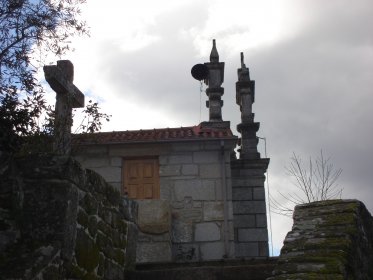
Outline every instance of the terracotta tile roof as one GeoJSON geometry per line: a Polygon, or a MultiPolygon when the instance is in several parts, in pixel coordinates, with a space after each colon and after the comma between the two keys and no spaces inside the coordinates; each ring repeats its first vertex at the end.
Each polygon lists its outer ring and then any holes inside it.
{"type": "Polygon", "coordinates": [[[148,142],[182,141],[187,140],[224,139],[233,139],[237,137],[232,134],[231,128],[203,128],[199,124],[198,126],[174,128],[168,128],[144,130],[128,131],[123,131],[103,132],[91,134],[77,134],[73,135],[72,143],[76,145],[97,144],[116,144],[125,143],[148,142]]]}

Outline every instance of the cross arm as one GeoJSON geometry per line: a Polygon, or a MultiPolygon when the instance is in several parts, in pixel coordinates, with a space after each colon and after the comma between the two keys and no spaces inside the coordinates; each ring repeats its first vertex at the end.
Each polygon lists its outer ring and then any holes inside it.
{"type": "Polygon", "coordinates": [[[71,97],[72,104],[71,104],[73,108],[79,108],[84,107],[84,95],[73,83],[68,80],[62,70],[56,65],[49,65],[43,67],[45,78],[53,90],[58,94],[70,94],[72,98],[71,97]]]}

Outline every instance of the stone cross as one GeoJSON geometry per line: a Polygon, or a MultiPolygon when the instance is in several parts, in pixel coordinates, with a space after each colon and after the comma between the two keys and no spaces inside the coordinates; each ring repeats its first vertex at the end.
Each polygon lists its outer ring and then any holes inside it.
{"type": "Polygon", "coordinates": [[[43,66],[45,78],[51,87],[56,93],[55,120],[53,149],[56,154],[66,155],[70,154],[71,148],[71,138],[72,116],[72,108],[79,108],[84,107],[84,94],[73,84],[74,72],[74,67],[70,60],[59,60],[56,65],[43,66]]]}

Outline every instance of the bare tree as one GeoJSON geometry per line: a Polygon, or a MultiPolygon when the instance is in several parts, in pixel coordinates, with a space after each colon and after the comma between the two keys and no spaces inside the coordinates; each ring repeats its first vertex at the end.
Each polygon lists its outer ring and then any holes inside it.
{"type": "Polygon", "coordinates": [[[341,168],[336,169],[331,161],[331,157],[325,157],[321,149],[319,156],[314,161],[311,157],[306,165],[299,156],[294,153],[290,160],[290,164],[285,167],[288,175],[293,179],[293,183],[297,190],[294,192],[286,194],[279,192],[281,197],[287,201],[290,206],[285,206],[272,197],[270,198],[270,202],[275,213],[288,216],[292,215],[293,209],[295,205],[338,198],[340,198],[343,190],[338,186],[337,181],[342,172],[341,168]]]}

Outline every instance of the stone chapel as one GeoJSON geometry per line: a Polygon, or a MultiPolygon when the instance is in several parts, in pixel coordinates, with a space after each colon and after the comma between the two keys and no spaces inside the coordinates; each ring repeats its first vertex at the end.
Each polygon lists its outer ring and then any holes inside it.
{"type": "Polygon", "coordinates": [[[189,262],[241,258],[265,258],[269,256],[264,182],[269,159],[261,157],[257,149],[258,140],[256,133],[259,128],[259,123],[254,121],[252,108],[255,98],[255,81],[251,80],[249,70],[244,63],[243,54],[241,54],[241,66],[238,70],[238,80],[236,84],[236,102],[241,112],[241,122],[237,127],[240,137],[233,135],[229,121],[223,121],[221,109],[223,105],[224,62],[220,62],[214,39],[209,62],[204,63],[208,70],[208,75],[204,81],[207,86],[206,93],[208,97],[206,104],[209,109],[209,120],[190,127],[168,128],[159,128],[148,130],[106,132],[91,134],[73,135],[73,155],[84,167],[98,172],[112,185],[120,190],[121,194],[138,201],[138,224],[137,263],[160,262],[189,262]],[[234,150],[239,145],[237,156],[234,150]]]}

